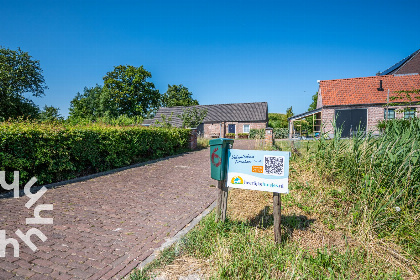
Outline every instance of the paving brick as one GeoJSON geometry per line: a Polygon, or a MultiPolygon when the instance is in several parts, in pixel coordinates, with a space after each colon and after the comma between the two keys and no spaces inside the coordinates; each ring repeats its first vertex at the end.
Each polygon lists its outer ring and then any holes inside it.
{"type": "Polygon", "coordinates": [[[90,279],[103,279],[103,276],[111,270],[112,270],[112,267],[110,266],[106,266],[105,268],[101,269],[96,273],[89,278],[90,279]]]}
{"type": "Polygon", "coordinates": [[[32,261],[32,263],[40,266],[49,267],[54,263],[52,262],[51,261],[40,258],[38,259],[34,259],[36,260],[32,261]]]}
{"type": "Polygon", "coordinates": [[[32,265],[32,264],[24,260],[19,260],[13,263],[17,265],[21,268],[27,269],[31,269],[32,265]]]}
{"type": "Polygon", "coordinates": [[[119,272],[116,275],[117,278],[120,279],[127,275],[128,274],[137,267],[140,263],[139,261],[135,260],[136,261],[131,261],[131,262],[125,265],[124,269],[123,269],[119,272]]]}
{"type": "Polygon", "coordinates": [[[84,271],[92,273],[92,275],[95,274],[99,272],[99,269],[92,267],[90,267],[84,271]]]}
{"type": "Polygon", "coordinates": [[[6,261],[2,261],[4,262],[0,262],[0,268],[10,272],[19,267],[17,264],[6,261]]]}
{"type": "Polygon", "coordinates": [[[66,260],[68,260],[76,262],[82,262],[86,261],[87,258],[82,256],[76,255],[70,255],[66,257],[66,260]]]}
{"type": "Polygon", "coordinates": [[[26,277],[16,275],[14,276],[13,277],[8,279],[9,280],[25,280],[28,278],[26,277]]]}
{"type": "Polygon", "coordinates": [[[66,251],[68,252],[57,251],[59,250],[55,250],[50,253],[54,256],[57,256],[61,258],[64,258],[68,256],[69,254],[70,256],[70,252],[66,251]]]}
{"type": "MultiPolygon", "coordinates": [[[[26,277],[30,275],[30,279],[46,279],[50,278],[63,279],[106,279],[125,276],[160,245],[168,236],[172,236],[187,223],[215,200],[217,189],[207,187],[215,182],[209,177],[209,150],[203,150],[184,154],[89,180],[71,184],[55,189],[50,189],[40,198],[39,203],[54,203],[54,225],[42,225],[38,227],[48,238],[45,243],[35,240],[38,250],[34,253],[26,244],[20,243],[20,257],[0,260],[0,279],[10,279],[15,276],[12,271],[20,273],[17,277],[26,277]]],[[[29,228],[25,228],[25,218],[34,214],[23,206],[28,198],[23,198],[1,200],[0,217],[7,217],[4,230],[13,232],[20,228],[25,233],[29,228]]],[[[253,141],[245,142],[235,140],[235,148],[254,147],[253,141]]]]}
{"type": "Polygon", "coordinates": [[[106,268],[105,267],[109,265],[104,262],[103,262],[96,260],[94,260],[90,259],[86,261],[85,264],[90,266],[91,267],[101,270],[100,269],[106,268]]]}
{"type": "Polygon", "coordinates": [[[48,261],[50,261],[55,264],[66,266],[69,262],[70,261],[63,258],[57,257],[53,257],[48,261]]]}
{"type": "Polygon", "coordinates": [[[19,257],[19,258],[24,260],[28,262],[29,262],[35,259],[35,256],[30,254],[28,254],[24,252],[20,252],[19,257]]]}
{"type": "Polygon", "coordinates": [[[64,265],[55,264],[55,263],[51,265],[50,268],[54,270],[55,272],[64,273],[69,271],[69,267],[63,266],[64,265]]]}
{"type": "Polygon", "coordinates": [[[122,267],[118,266],[112,269],[100,278],[103,279],[110,279],[117,274],[124,268],[122,267]]]}
{"type": "Polygon", "coordinates": [[[82,270],[77,268],[70,270],[69,273],[69,274],[73,275],[82,279],[87,279],[94,274],[94,273],[87,271],[82,270]]]}
{"type": "Polygon", "coordinates": [[[55,279],[47,275],[37,274],[34,275],[28,279],[32,280],[53,280],[55,279]]]}
{"type": "Polygon", "coordinates": [[[66,273],[61,272],[57,271],[54,271],[49,275],[55,279],[60,280],[68,280],[72,278],[73,276],[66,273]]]}
{"type": "Polygon", "coordinates": [[[14,270],[14,272],[16,275],[24,277],[29,278],[35,274],[35,272],[28,269],[29,268],[24,268],[20,267],[18,269],[14,270]]]}
{"type": "Polygon", "coordinates": [[[88,265],[84,263],[70,261],[67,265],[69,267],[73,269],[87,270],[85,269],[89,268],[89,265],[88,265]]]}
{"type": "Polygon", "coordinates": [[[50,268],[37,265],[34,265],[32,269],[33,271],[38,273],[41,274],[45,274],[43,275],[51,273],[53,270],[50,268]]]}
{"type": "Polygon", "coordinates": [[[49,246],[37,246],[38,250],[45,253],[48,253],[52,251],[52,248],[49,246]]]}
{"type": "Polygon", "coordinates": [[[14,275],[15,274],[8,271],[4,270],[0,268],[0,279],[9,279],[13,277],[14,275]]]}
{"type": "Polygon", "coordinates": [[[53,254],[44,252],[43,251],[39,251],[35,253],[35,255],[38,259],[39,258],[47,260],[54,256],[53,254]]]}

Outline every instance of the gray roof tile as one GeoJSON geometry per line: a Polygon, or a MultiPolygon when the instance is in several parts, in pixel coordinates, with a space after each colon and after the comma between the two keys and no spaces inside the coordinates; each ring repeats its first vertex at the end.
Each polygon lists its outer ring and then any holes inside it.
{"type": "MultiPolygon", "coordinates": [[[[237,122],[235,121],[250,122],[260,121],[267,122],[268,120],[268,107],[267,102],[256,102],[252,103],[242,103],[226,104],[204,105],[190,106],[194,107],[207,109],[207,115],[204,120],[205,123],[218,122],[237,122]]],[[[164,115],[167,120],[172,116],[170,122],[173,126],[180,127],[182,126],[182,120],[178,116],[182,114],[185,109],[190,107],[179,106],[174,107],[161,107],[156,114],[153,123],[157,120],[161,122],[163,118],[160,116],[164,115]]]]}

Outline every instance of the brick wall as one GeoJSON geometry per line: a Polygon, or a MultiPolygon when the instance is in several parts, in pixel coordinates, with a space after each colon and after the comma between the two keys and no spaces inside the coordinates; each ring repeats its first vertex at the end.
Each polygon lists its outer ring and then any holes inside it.
{"type": "MultiPolygon", "coordinates": [[[[351,109],[366,108],[367,110],[367,131],[371,131],[374,134],[379,134],[379,131],[377,127],[378,122],[384,120],[384,113],[385,107],[382,105],[373,105],[369,106],[359,106],[341,107],[336,109],[343,109],[347,108],[351,109]]],[[[322,116],[323,132],[327,132],[330,137],[333,137],[333,129],[332,122],[334,118],[335,114],[335,108],[324,108],[322,111],[322,116]]],[[[408,106],[390,106],[389,109],[395,109],[395,118],[400,119],[404,117],[403,109],[408,106]]],[[[416,108],[416,116],[420,118],[420,105],[414,105],[408,107],[416,108]]]]}
{"type": "Polygon", "coordinates": [[[191,132],[189,142],[189,146],[190,150],[195,150],[197,147],[197,129],[191,129],[191,132]]]}
{"type": "Polygon", "coordinates": [[[322,133],[328,133],[328,135],[333,136],[333,127],[332,123],[334,119],[335,109],[325,108],[323,110],[322,108],[322,113],[321,117],[322,121],[322,133]]]}
{"type": "Polygon", "coordinates": [[[319,87],[318,94],[317,102],[316,109],[317,109],[321,107],[322,107],[322,99],[321,90],[319,87]]]}
{"type": "MultiPolygon", "coordinates": [[[[404,118],[404,113],[403,111],[404,107],[402,106],[395,106],[391,107],[391,106],[388,108],[395,108],[395,117],[398,119],[404,118]]],[[[420,105],[415,105],[411,106],[407,106],[411,108],[416,108],[416,117],[420,117],[420,105]]]]}
{"type": "Polygon", "coordinates": [[[272,146],[274,143],[273,128],[266,128],[265,131],[265,145],[268,146],[272,146]]]}
{"type": "Polygon", "coordinates": [[[367,131],[370,131],[374,133],[372,134],[379,134],[379,131],[377,127],[376,127],[379,121],[384,120],[384,108],[381,106],[373,106],[367,108],[367,131]]]}
{"type": "MultiPolygon", "coordinates": [[[[207,123],[209,124],[204,124],[204,137],[206,138],[210,138],[214,135],[219,135],[221,130],[220,125],[220,123],[207,123]]],[[[222,132],[222,137],[224,137],[223,133],[223,129],[222,132]]]]}
{"type": "Polygon", "coordinates": [[[221,124],[221,123],[205,123],[204,126],[204,137],[207,138],[215,137],[219,137],[220,131],[222,131],[222,133],[221,137],[225,137],[226,133],[228,133],[228,125],[231,124],[235,124],[236,128],[236,134],[241,133],[243,133],[243,126],[246,125],[250,125],[250,129],[265,129],[267,125],[266,124],[265,122],[225,122],[222,125],[222,130],[220,126],[221,124]]]}

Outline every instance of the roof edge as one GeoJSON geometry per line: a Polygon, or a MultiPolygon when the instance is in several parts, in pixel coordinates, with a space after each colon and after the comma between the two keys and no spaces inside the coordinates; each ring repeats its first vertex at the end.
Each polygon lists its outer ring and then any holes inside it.
{"type": "Polygon", "coordinates": [[[246,104],[251,104],[264,103],[268,105],[268,102],[264,101],[265,102],[246,102],[232,103],[214,104],[209,104],[205,105],[203,104],[188,106],[181,106],[165,107],[161,107],[158,109],[165,108],[185,108],[201,106],[212,106],[229,105],[246,104]]]}
{"type": "Polygon", "coordinates": [[[379,76],[382,76],[387,75],[392,72],[397,70],[402,67],[409,61],[414,57],[420,53],[420,49],[411,54],[405,58],[396,63],[379,74],[379,76]]]}
{"type": "Polygon", "coordinates": [[[420,73],[412,73],[408,74],[394,74],[379,76],[372,76],[362,77],[348,78],[338,79],[324,80],[320,80],[320,83],[325,82],[336,81],[351,80],[364,79],[371,78],[380,79],[386,77],[396,77],[409,76],[413,76],[420,75],[420,73]]]}
{"type": "Polygon", "coordinates": [[[320,108],[313,110],[309,111],[299,114],[293,116],[288,118],[288,122],[289,121],[293,119],[296,119],[312,115],[313,114],[317,113],[321,111],[322,111],[323,107],[320,107],[320,108]]]}

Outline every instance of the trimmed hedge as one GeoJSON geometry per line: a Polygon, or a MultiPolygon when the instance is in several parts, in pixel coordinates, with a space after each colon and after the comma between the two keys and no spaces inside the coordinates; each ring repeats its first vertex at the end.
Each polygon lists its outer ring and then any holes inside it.
{"type": "Polygon", "coordinates": [[[24,185],[31,177],[36,176],[39,184],[47,184],[121,167],[136,163],[179,153],[187,150],[190,133],[188,129],[166,129],[162,128],[128,127],[100,125],[78,125],[74,126],[54,124],[22,123],[6,123],[0,123],[0,170],[5,171],[9,183],[13,181],[13,171],[20,171],[20,183],[24,185]]]}

